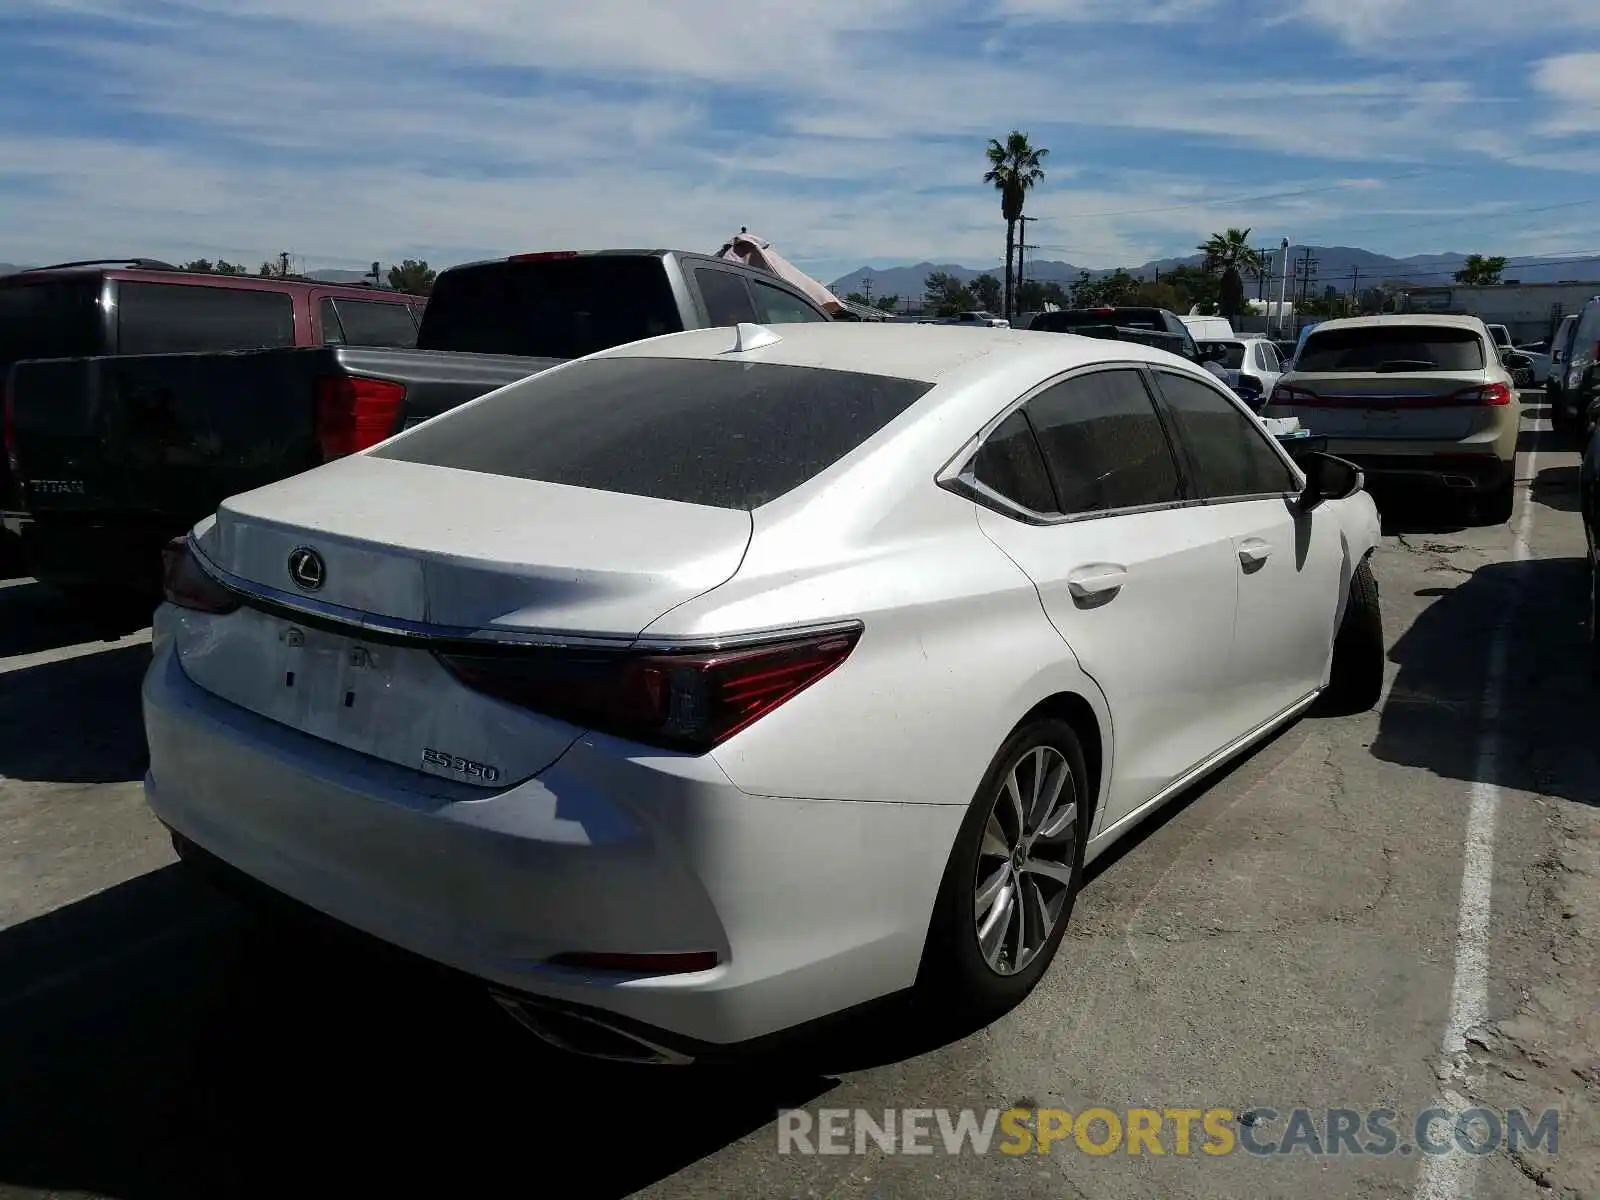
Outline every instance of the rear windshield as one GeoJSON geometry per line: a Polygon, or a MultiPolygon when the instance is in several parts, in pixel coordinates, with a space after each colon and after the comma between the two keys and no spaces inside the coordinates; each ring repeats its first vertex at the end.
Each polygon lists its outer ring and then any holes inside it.
{"type": "Polygon", "coordinates": [[[1480,371],[1486,364],[1482,338],[1470,329],[1441,326],[1394,324],[1313,332],[1306,340],[1296,360],[1295,371],[1313,373],[1345,373],[1406,371],[1480,371]]]}
{"type": "Polygon", "coordinates": [[[705,360],[615,358],[572,364],[530,378],[447,413],[374,452],[375,457],[730,509],[754,509],[796,488],[854,450],[930,390],[930,383],[825,369],[705,360]]]}
{"type": "Polygon", "coordinates": [[[416,343],[420,349],[563,358],[574,358],[644,338],[680,331],[683,327],[662,260],[652,256],[587,256],[543,261],[492,263],[446,271],[435,280],[416,343]]]}
{"type": "Polygon", "coordinates": [[[1161,310],[1144,308],[1117,308],[1110,310],[1074,310],[1040,313],[1034,318],[1030,329],[1057,332],[1075,328],[1110,325],[1163,332],[1170,332],[1161,310]]]}
{"type": "Polygon", "coordinates": [[[76,280],[29,283],[0,283],[0,383],[12,363],[26,359],[94,356],[102,353],[103,324],[99,304],[100,276],[91,276],[76,280]]]}
{"type": "Polygon", "coordinates": [[[1217,363],[1225,369],[1236,370],[1243,368],[1246,348],[1242,342],[1201,342],[1197,345],[1202,357],[1215,353],[1217,363]]]}
{"type": "Polygon", "coordinates": [[[193,284],[173,284],[122,280],[115,285],[119,355],[217,352],[295,346],[293,297],[282,291],[193,284]]]}

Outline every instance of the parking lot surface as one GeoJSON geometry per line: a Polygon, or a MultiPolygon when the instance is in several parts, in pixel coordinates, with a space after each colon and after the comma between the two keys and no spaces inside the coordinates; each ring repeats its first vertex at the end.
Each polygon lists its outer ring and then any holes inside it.
{"type": "Polygon", "coordinates": [[[1600,693],[1584,675],[1586,576],[1574,454],[1542,446],[1542,409],[1529,405],[1517,509],[1509,525],[1468,527],[1412,499],[1381,497],[1388,527],[1376,561],[1389,647],[1388,685],[1377,711],[1350,718],[1307,717],[1170,808],[1094,867],[1059,957],[1034,996],[995,1025],[931,1046],[922,1020],[891,1006],[817,1047],[805,1063],[745,1072],[630,1068],[563,1058],[542,1049],[475,991],[356,942],[247,913],[182,872],[143,803],[138,687],[149,639],[136,621],[85,621],[26,579],[0,591],[0,1196],[206,1197],[333,1193],[461,1195],[516,1186],[584,1196],[881,1198],[1600,1196],[1600,736],[1600,693]],[[1068,1136],[1046,1153],[779,1152],[778,1110],[1032,1109],[1228,1109],[1231,1129],[1272,1147],[1299,1108],[1397,1111],[1393,1153],[1177,1153],[1089,1153],[1068,1136]],[[1559,1146],[1432,1160],[1406,1150],[1411,1120],[1432,1105],[1557,1112],[1559,1146]]]}

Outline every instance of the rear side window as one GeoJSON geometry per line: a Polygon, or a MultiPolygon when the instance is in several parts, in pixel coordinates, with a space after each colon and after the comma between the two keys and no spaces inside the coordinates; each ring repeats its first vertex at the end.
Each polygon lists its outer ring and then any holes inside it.
{"type": "Polygon", "coordinates": [[[128,281],[120,281],[116,288],[118,353],[125,355],[210,352],[294,346],[295,342],[293,302],[289,293],[277,291],[128,281]]]}
{"type": "Polygon", "coordinates": [[[1214,354],[1219,365],[1228,370],[1238,370],[1243,368],[1244,364],[1246,348],[1242,342],[1202,342],[1197,344],[1201,355],[1214,354]]]}
{"type": "Polygon", "coordinates": [[[94,356],[104,353],[101,313],[99,305],[100,283],[98,275],[79,280],[0,285],[0,383],[11,364],[24,359],[94,356]]]}
{"type": "Polygon", "coordinates": [[[1107,370],[1073,378],[1051,387],[1024,406],[1039,441],[1063,513],[1082,514],[1170,503],[1181,498],[1179,477],[1168,439],[1140,374],[1132,370],[1107,370]]]}
{"type": "Polygon", "coordinates": [[[629,342],[682,330],[682,324],[662,260],[653,256],[617,256],[595,255],[563,259],[497,262],[445,271],[436,278],[423,315],[416,345],[422,349],[562,358],[580,357],[629,342]]]}
{"type": "Polygon", "coordinates": [[[355,346],[409,348],[415,346],[417,333],[408,304],[338,298],[323,302],[334,310],[346,345],[355,346]]]}
{"type": "Polygon", "coordinates": [[[713,326],[725,326],[758,320],[743,277],[730,272],[709,268],[700,268],[693,273],[706,306],[709,324],[713,326]]]}
{"type": "Polygon", "coordinates": [[[576,363],[536,375],[434,419],[375,452],[375,457],[730,509],[753,509],[793,490],[860,446],[932,388],[930,383],[832,370],[755,363],[622,357],[576,363]]]}
{"type": "Polygon", "coordinates": [[[781,323],[824,322],[826,318],[806,302],[784,290],[752,279],[751,288],[759,311],[758,319],[768,324],[781,323]]]}
{"type": "Polygon", "coordinates": [[[973,475],[979,483],[1013,503],[1037,513],[1046,514],[1060,511],[1038,442],[1024,413],[1019,409],[1006,418],[988,438],[973,460],[973,475]]]}
{"type": "Polygon", "coordinates": [[[1306,338],[1297,358],[1296,371],[1310,373],[1373,373],[1419,371],[1476,371],[1487,366],[1482,336],[1470,328],[1429,325],[1384,324],[1375,326],[1315,331],[1306,338]]]}
{"type": "Polygon", "coordinates": [[[1156,376],[1179,437],[1186,449],[1202,494],[1210,500],[1275,495],[1299,490],[1298,481],[1267,439],[1268,435],[1221,392],[1197,380],[1170,371],[1159,371],[1156,376]]]}

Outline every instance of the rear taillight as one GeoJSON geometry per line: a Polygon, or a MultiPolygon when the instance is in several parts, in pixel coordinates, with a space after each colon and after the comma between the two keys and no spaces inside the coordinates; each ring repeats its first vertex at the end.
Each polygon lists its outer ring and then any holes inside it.
{"type": "Polygon", "coordinates": [[[1477,387],[1463,389],[1443,398],[1438,406],[1494,406],[1511,404],[1513,397],[1513,392],[1510,386],[1504,383],[1495,383],[1477,387]]]}
{"type": "Polygon", "coordinates": [[[1273,389],[1269,403],[1273,405],[1302,405],[1319,403],[1321,399],[1319,395],[1307,389],[1280,384],[1273,389]]]}
{"type": "Polygon", "coordinates": [[[394,431],[406,393],[405,385],[397,382],[358,376],[338,375],[319,378],[317,385],[317,435],[323,459],[330,460],[356,453],[387,439],[394,431]]]}
{"type": "Polygon", "coordinates": [[[163,551],[163,587],[166,601],[180,607],[200,612],[219,614],[231,613],[242,605],[239,597],[212,578],[198,563],[190,550],[187,537],[178,537],[169,542],[163,551]]]}
{"type": "Polygon", "coordinates": [[[567,650],[484,656],[440,653],[439,660],[462,684],[487,695],[586,728],[654,746],[702,754],[729,739],[836,669],[851,653],[862,631],[857,627],[761,645],[711,651],[646,653],[567,650]]]}

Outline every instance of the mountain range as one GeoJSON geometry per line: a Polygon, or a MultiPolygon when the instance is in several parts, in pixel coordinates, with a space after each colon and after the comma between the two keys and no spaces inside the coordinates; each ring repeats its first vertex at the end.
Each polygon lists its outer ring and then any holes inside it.
{"type": "MultiPolygon", "coordinates": [[[[1290,247],[1291,287],[1295,286],[1308,248],[1311,256],[1313,286],[1318,289],[1331,285],[1348,292],[1354,282],[1363,287],[1391,283],[1446,285],[1467,259],[1464,253],[1440,253],[1397,258],[1353,247],[1290,247]]],[[[833,281],[829,289],[840,295],[863,292],[868,279],[872,296],[922,297],[928,274],[943,271],[967,282],[985,272],[1003,279],[1003,266],[969,267],[951,263],[922,262],[914,266],[879,269],[864,266],[833,281]]],[[[1509,259],[1502,277],[1506,282],[1541,283],[1600,281],[1600,258],[1574,258],[1526,257],[1509,259]]],[[[1024,269],[1027,279],[1071,284],[1086,270],[1092,279],[1112,274],[1112,269],[1089,269],[1057,260],[1028,260],[1024,269]]],[[[1136,277],[1150,278],[1180,266],[1198,267],[1203,261],[1201,254],[1156,260],[1126,269],[1136,277]]],[[[1282,257],[1274,256],[1273,273],[1281,278],[1282,257]]],[[[1254,279],[1247,281],[1247,292],[1255,290],[1254,279]]]]}

